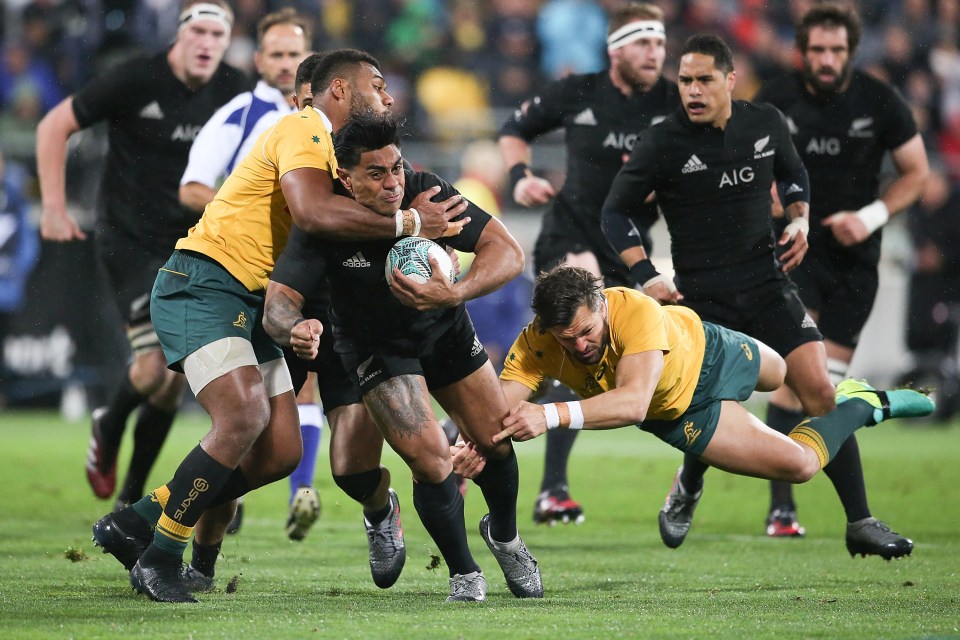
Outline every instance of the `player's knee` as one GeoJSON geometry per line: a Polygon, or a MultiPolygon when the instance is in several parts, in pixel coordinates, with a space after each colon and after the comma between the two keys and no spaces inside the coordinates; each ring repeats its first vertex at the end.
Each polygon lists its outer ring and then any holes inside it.
{"type": "Polygon", "coordinates": [[[148,396],[162,389],[175,373],[168,369],[162,351],[152,350],[139,353],[130,368],[130,376],[133,386],[141,393],[148,396]]]}
{"type": "Polygon", "coordinates": [[[378,468],[363,472],[345,475],[334,475],[333,478],[336,485],[347,495],[355,501],[362,504],[365,503],[374,496],[382,480],[382,468],[378,468]]]}
{"type": "Polygon", "coordinates": [[[836,407],[835,396],[835,389],[825,374],[822,379],[811,385],[800,397],[801,402],[806,415],[814,417],[825,415],[831,411],[836,407]]]}
{"type": "Polygon", "coordinates": [[[448,450],[442,453],[426,451],[421,451],[412,456],[404,456],[415,480],[432,484],[440,484],[452,471],[452,460],[448,450]]]}
{"type": "Polygon", "coordinates": [[[819,459],[811,452],[798,453],[798,454],[792,457],[784,466],[782,470],[782,480],[796,484],[805,483],[814,477],[820,470],[819,459]]]}

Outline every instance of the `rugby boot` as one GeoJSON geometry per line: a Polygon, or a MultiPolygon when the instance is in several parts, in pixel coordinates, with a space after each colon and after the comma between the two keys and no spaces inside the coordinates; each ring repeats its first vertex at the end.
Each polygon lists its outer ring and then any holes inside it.
{"type": "Polygon", "coordinates": [[[92,426],[90,439],[86,456],[85,469],[87,479],[96,497],[107,500],[113,495],[116,485],[116,463],[118,451],[117,447],[106,442],[103,436],[101,425],[102,419],[107,410],[105,406],[94,410],[91,417],[92,426]]]}
{"type": "Polygon", "coordinates": [[[232,535],[237,534],[242,526],[244,514],[244,500],[242,496],[238,500],[237,509],[233,518],[229,524],[226,533],[232,535]]]}
{"type": "Polygon", "coordinates": [[[659,531],[663,543],[670,548],[677,548],[683,543],[691,527],[694,511],[702,494],[702,489],[695,494],[691,495],[683,488],[680,478],[683,468],[681,466],[675,477],[671,488],[666,498],[665,503],[659,514],[659,531]]]}
{"type": "Polygon", "coordinates": [[[519,598],[543,598],[543,592],[542,579],[537,560],[530,553],[521,539],[517,537],[518,544],[513,551],[502,551],[496,547],[490,535],[489,526],[490,515],[486,514],[481,520],[479,526],[480,533],[502,570],[508,586],[513,595],[519,598]]]}
{"type": "Polygon", "coordinates": [[[289,514],[285,530],[290,539],[296,541],[302,541],[319,517],[321,508],[318,494],[313,487],[303,486],[298,489],[290,506],[289,514]]]}
{"type": "Polygon", "coordinates": [[[863,557],[870,555],[878,555],[888,561],[892,559],[910,555],[913,548],[913,541],[891,530],[887,524],[873,517],[869,517],[853,523],[848,523],[846,531],[846,544],[848,552],[854,557],[859,554],[863,557]]]}
{"type": "Polygon", "coordinates": [[[106,515],[95,523],[92,528],[93,535],[92,539],[95,545],[102,548],[103,553],[110,553],[122,564],[127,571],[131,570],[153,539],[153,529],[144,521],[142,527],[127,526],[121,529],[112,513],[106,515]]]}
{"type": "Polygon", "coordinates": [[[189,564],[184,564],[182,568],[182,573],[181,577],[184,584],[187,589],[192,592],[208,592],[214,590],[214,575],[208,576],[195,568],[189,564]]]}
{"type": "Polygon", "coordinates": [[[387,588],[393,585],[399,577],[405,564],[405,542],[400,517],[400,510],[398,497],[392,487],[389,491],[389,499],[390,511],[386,518],[377,524],[371,524],[364,516],[364,524],[368,540],[369,554],[369,562],[374,583],[381,588],[387,588]]]}
{"type": "Polygon", "coordinates": [[[936,408],[934,401],[927,395],[913,389],[877,390],[870,386],[865,380],[847,379],[840,382],[836,388],[836,403],[840,404],[853,399],[860,399],[871,405],[874,409],[873,416],[866,426],[873,426],[889,418],[920,417],[930,415],[936,408]]]}
{"type": "Polygon", "coordinates": [[[485,600],[486,596],[486,583],[482,571],[477,571],[469,574],[456,574],[449,579],[450,589],[450,596],[445,600],[448,602],[481,602],[485,600]]]}
{"type": "Polygon", "coordinates": [[[779,507],[771,510],[766,521],[766,535],[770,537],[803,537],[806,529],[799,524],[796,510],[783,507],[779,507]]]}
{"type": "Polygon", "coordinates": [[[566,485],[557,488],[544,491],[539,494],[535,502],[533,514],[533,519],[536,524],[548,524],[552,526],[558,523],[569,524],[567,523],[581,524],[585,519],[582,506],[571,498],[566,485]]]}
{"type": "Polygon", "coordinates": [[[130,583],[132,588],[141,594],[146,594],[150,599],[158,602],[177,603],[194,603],[198,602],[192,595],[184,578],[180,562],[168,563],[160,563],[153,565],[145,565],[141,558],[134,566],[130,573],[130,583]]]}

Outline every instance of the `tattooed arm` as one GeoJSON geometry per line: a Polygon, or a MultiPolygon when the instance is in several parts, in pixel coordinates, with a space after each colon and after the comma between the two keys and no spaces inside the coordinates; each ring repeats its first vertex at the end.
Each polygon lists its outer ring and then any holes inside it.
{"type": "Polygon", "coordinates": [[[323,331],[323,324],[318,319],[305,319],[301,312],[304,300],[302,295],[290,287],[271,281],[267,287],[263,325],[264,329],[271,338],[282,346],[291,346],[295,354],[302,359],[312,360],[317,356],[320,336],[323,331]]]}

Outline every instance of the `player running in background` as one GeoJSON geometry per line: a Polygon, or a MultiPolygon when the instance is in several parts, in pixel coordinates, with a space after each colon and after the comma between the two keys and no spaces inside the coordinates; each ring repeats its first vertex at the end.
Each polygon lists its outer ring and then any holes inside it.
{"type": "Polygon", "coordinates": [[[125,322],[132,359],[107,405],[94,411],[92,433],[86,461],[86,476],[97,498],[109,499],[116,486],[116,459],[129,415],[140,406],[134,433],[134,447],[126,478],[116,500],[118,506],[138,500],[179,407],[185,382],[182,375],[169,371],[151,322],[149,296],[158,268],[164,264],[177,240],[197,221],[197,213],[180,205],[176,194],[195,134],[218,108],[247,87],[248,80],[240,71],[220,62],[230,41],[233,14],[226,0],[187,0],[182,4],[177,38],[167,51],[150,57],[136,57],[98,77],[50,111],[38,126],[36,147],[43,211],[40,230],[44,239],[63,242],[85,239],[86,235],[66,209],[65,190],[66,143],[73,133],[102,121],[108,121],[108,151],[100,189],[95,240],[97,252],[105,268],[116,303],[125,322]]]}
{"type": "MultiPolygon", "coordinates": [[[[612,249],[601,231],[600,212],[611,183],[627,158],[640,131],[656,123],[680,106],[676,85],[661,76],[665,55],[664,12],[652,4],[631,2],[615,10],[609,17],[607,46],[611,64],[609,70],[583,75],[572,75],[548,85],[542,92],[523,103],[500,130],[499,145],[510,174],[513,199],[524,208],[553,204],[546,211],[534,251],[534,270],[536,274],[560,263],[583,267],[603,277],[608,286],[639,284],[612,249]],[[565,182],[558,194],[547,180],[532,174],[531,142],[542,134],[561,128],[565,131],[567,165],[565,182]]],[[[547,438],[544,473],[534,509],[535,522],[582,521],[582,507],[570,497],[567,474],[568,459],[577,432],[551,432],[547,438]]],[[[650,201],[632,209],[635,232],[649,251],[648,229],[657,219],[656,205],[650,201]]],[[[545,402],[570,396],[568,389],[548,381],[545,402]]]]}
{"type": "MultiPolygon", "coordinates": [[[[255,88],[237,96],[217,111],[201,130],[191,149],[189,162],[181,179],[179,196],[182,204],[199,212],[215,197],[217,188],[240,160],[248,154],[261,133],[284,116],[296,110],[295,93],[298,81],[305,84],[309,94],[309,76],[314,66],[299,67],[307,56],[311,40],[311,23],[292,9],[288,8],[267,15],[257,24],[257,49],[254,59],[260,78],[255,88]],[[302,74],[307,74],[304,83],[302,74]]],[[[287,535],[293,539],[302,541],[319,512],[319,497],[312,486],[317,451],[320,443],[322,416],[316,401],[315,375],[311,374],[309,384],[304,385],[297,398],[304,449],[304,454],[298,467],[290,477],[290,495],[288,503],[310,508],[292,509],[287,522],[287,535]]],[[[236,533],[242,521],[243,507],[242,500],[228,532],[236,533]]]]}
{"type": "MultiPolygon", "coordinates": [[[[807,416],[823,416],[835,407],[835,390],[827,375],[825,350],[815,322],[806,312],[795,286],[785,274],[799,265],[807,249],[809,187],[807,174],[791,139],[787,121],[775,107],[731,100],[736,78],[730,48],[716,36],[697,35],[684,44],[678,77],[683,108],[657,127],[646,132],[616,180],[604,205],[604,229],[626,264],[651,284],[643,290],[663,303],[683,302],[705,320],[742,332],[770,345],[787,363],[786,383],[798,393],[807,416]],[[676,285],[659,275],[635,237],[630,234],[629,211],[654,191],[670,232],[676,285]],[[790,222],[778,240],[773,236],[770,189],[776,182],[790,222]],[[785,250],[778,260],[774,252],[777,245],[785,250]]],[[[661,537],[666,545],[677,548],[686,538],[700,494],[708,463],[688,452],[659,517],[661,537]]],[[[888,558],[900,555],[894,546],[886,545],[876,551],[888,558]]]]}
{"type": "Polygon", "coordinates": [[[400,210],[389,220],[332,191],[336,164],[329,132],[360,111],[385,112],[392,103],[376,60],[362,51],[338,50],[325,54],[311,78],[314,107],[286,116],[260,137],[254,148],[228,177],[198,223],[181,242],[156,279],[151,304],[154,320],[170,366],[184,371],[198,401],[212,418],[211,430],[185,458],[170,481],[130,507],[105,516],[93,526],[95,542],[131,569],[130,584],[157,602],[195,602],[181,574],[182,553],[203,511],[228,502],[258,487],[289,475],[299,462],[302,448],[291,379],[280,350],[261,328],[263,297],[273,266],[294,223],[306,231],[340,238],[397,236],[397,229],[420,227],[422,233],[434,236],[457,232],[462,223],[447,224],[465,208],[462,203],[416,201],[416,209],[400,210]]]}
{"type": "MultiPolygon", "coordinates": [[[[796,45],[803,57],[803,70],[765,84],[754,100],[773,104],[785,114],[796,146],[809,173],[811,188],[810,250],[802,263],[790,274],[807,309],[823,334],[830,380],[835,384],[844,378],[876,296],[882,227],[889,217],[909,207],[918,199],[928,172],[927,154],[908,105],[893,87],[851,67],[861,35],[860,20],[851,8],[835,4],[814,6],[803,15],[797,28],[796,45]],[[898,174],[878,198],[881,164],[888,151],[898,174]]],[[[837,489],[847,517],[847,541],[852,553],[876,553],[892,547],[898,556],[910,553],[912,541],[893,532],[883,522],[873,518],[868,505],[856,438],[849,438],[825,471],[837,489]]],[[[774,482],[766,534],[774,536],[804,535],[799,524],[791,485],[774,482]]],[[[773,393],[766,418],[771,427],[784,433],[804,417],[802,403],[787,385],[773,393]]]]}
{"type": "MultiPolygon", "coordinates": [[[[379,459],[384,438],[407,463],[413,474],[414,507],[449,568],[451,601],[484,601],[486,594],[486,579],[468,548],[463,512],[463,500],[455,480],[447,438],[431,407],[431,393],[487,463],[475,478],[490,510],[480,521],[480,533],[500,565],[511,591],[518,597],[542,597],[543,590],[537,562],[527,550],[517,530],[515,509],[520,476],[511,443],[490,444],[508,410],[493,367],[475,333],[463,302],[490,293],[522,272],[523,252],[503,224],[471,203],[462,217],[468,221],[461,234],[443,241],[447,246],[477,254],[465,278],[452,284],[433,261],[434,274],[423,286],[393,270],[391,286],[384,279],[384,268],[393,240],[331,241],[294,230],[275,275],[267,325],[276,340],[289,344],[305,357],[316,357],[322,341],[335,339],[335,347],[380,433],[358,428],[335,436],[341,444],[331,450],[336,482],[360,503],[384,486],[379,459]],[[297,304],[324,285],[324,277],[330,281],[331,327],[301,315],[297,304]]],[[[334,136],[341,183],[359,202],[387,218],[424,195],[445,200],[460,194],[433,174],[405,171],[400,151],[397,124],[393,117],[357,116],[334,136]]],[[[365,524],[376,526],[371,517],[387,518],[395,509],[396,495],[391,491],[390,503],[378,515],[365,508],[365,524]]],[[[399,574],[399,568],[390,574],[389,587],[399,574]]],[[[371,546],[371,567],[378,578],[371,546]]]]}
{"type": "Polygon", "coordinates": [[[739,404],[756,391],[771,391],[782,384],[788,366],[774,350],[744,334],[701,320],[693,310],[679,306],[662,306],[641,292],[621,287],[603,289],[599,279],[583,269],[562,266],[538,277],[532,303],[536,316],[514,343],[500,377],[511,411],[494,441],[527,440],[555,429],[607,429],[635,425],[683,451],[701,457],[705,462],[733,473],[796,483],[806,482],[825,466],[852,432],[893,417],[926,416],[934,410],[933,400],[914,390],[876,391],[862,380],[844,380],[837,388],[837,406],[823,416],[803,421],[786,435],[773,431],[739,404]],[[575,391],[584,401],[552,403],[541,406],[525,402],[546,376],[556,378],[575,391]]]}

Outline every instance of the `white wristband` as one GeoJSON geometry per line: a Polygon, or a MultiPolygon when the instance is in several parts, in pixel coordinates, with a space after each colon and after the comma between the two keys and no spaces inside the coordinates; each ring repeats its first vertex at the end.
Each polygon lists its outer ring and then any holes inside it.
{"type": "Polygon", "coordinates": [[[873,202],[863,207],[855,214],[864,224],[870,234],[884,225],[889,220],[889,209],[881,199],[878,199],[873,202]]]}
{"type": "Polygon", "coordinates": [[[793,240],[798,233],[798,232],[802,231],[805,237],[809,235],[809,220],[805,217],[796,217],[785,227],[784,231],[787,235],[789,240],[793,240]]]}
{"type": "Polygon", "coordinates": [[[584,424],[584,418],[581,405],[579,401],[568,401],[566,404],[570,414],[570,423],[567,429],[575,430],[579,430],[583,428],[584,424]]]}
{"type": "Polygon", "coordinates": [[[399,208],[395,214],[395,229],[396,237],[401,237],[403,230],[403,210],[399,208]]]}
{"type": "Polygon", "coordinates": [[[414,228],[412,236],[418,236],[420,232],[421,228],[421,220],[419,212],[414,208],[410,207],[409,210],[413,213],[414,221],[414,228]]]}
{"type": "Polygon", "coordinates": [[[676,293],[677,290],[672,278],[665,274],[658,274],[658,275],[648,280],[642,284],[642,288],[645,289],[649,287],[662,282],[666,285],[670,293],[676,293]]]}
{"type": "Polygon", "coordinates": [[[554,403],[549,403],[544,405],[543,404],[544,415],[547,429],[550,430],[557,429],[560,423],[558,409],[554,403]]]}

